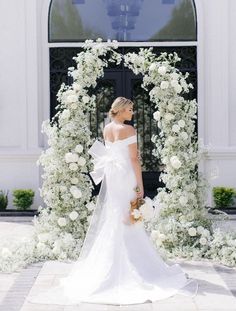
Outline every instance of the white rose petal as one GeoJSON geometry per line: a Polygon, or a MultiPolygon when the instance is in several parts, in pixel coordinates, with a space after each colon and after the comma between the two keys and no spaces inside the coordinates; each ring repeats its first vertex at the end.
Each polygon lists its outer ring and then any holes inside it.
{"type": "Polygon", "coordinates": [[[167,70],[165,66],[160,66],[158,69],[158,73],[161,75],[165,75],[167,70]]]}
{"type": "Polygon", "coordinates": [[[77,171],[78,169],[78,165],[75,163],[70,163],[69,165],[69,169],[73,171],[77,171]]]}
{"type": "Polygon", "coordinates": [[[171,83],[171,86],[175,88],[175,87],[179,85],[178,81],[176,80],[171,80],[170,85],[171,83]]]}
{"type": "Polygon", "coordinates": [[[69,218],[73,221],[77,219],[79,215],[76,211],[73,211],[69,214],[69,218]]]}
{"type": "Polygon", "coordinates": [[[174,88],[176,92],[176,93],[180,93],[182,90],[182,89],[181,85],[176,85],[174,88]]]}
{"type": "Polygon", "coordinates": [[[160,119],[160,113],[161,112],[157,111],[153,113],[153,118],[157,121],[161,120],[160,119]]]}
{"type": "Polygon", "coordinates": [[[162,81],[160,86],[161,90],[162,88],[163,90],[168,88],[169,86],[169,82],[167,81],[162,81]]]}
{"type": "Polygon", "coordinates": [[[66,226],[67,222],[65,218],[62,217],[57,220],[59,221],[57,221],[59,226],[62,227],[66,226]]]}
{"type": "Polygon", "coordinates": [[[76,108],[77,110],[78,104],[77,103],[73,103],[70,105],[71,109],[75,110],[76,108]]]}
{"type": "Polygon", "coordinates": [[[77,144],[79,145],[76,145],[75,150],[75,152],[80,153],[83,151],[83,146],[81,144],[77,144]]]}
{"type": "Polygon", "coordinates": [[[195,228],[192,227],[188,229],[188,232],[190,236],[196,236],[197,232],[195,228]]]}
{"type": "Polygon", "coordinates": [[[86,159],[82,157],[79,157],[78,162],[78,163],[80,166],[84,166],[86,163],[86,159]]]}

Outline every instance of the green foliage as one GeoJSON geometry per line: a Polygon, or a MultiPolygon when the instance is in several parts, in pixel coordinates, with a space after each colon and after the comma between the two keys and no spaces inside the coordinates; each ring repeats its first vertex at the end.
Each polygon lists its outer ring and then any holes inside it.
{"type": "Polygon", "coordinates": [[[7,208],[8,202],[8,192],[9,191],[5,192],[1,190],[0,191],[0,210],[5,210],[7,208]]]}
{"type": "Polygon", "coordinates": [[[220,207],[222,208],[231,206],[233,203],[236,192],[234,188],[220,187],[214,187],[213,190],[213,195],[215,206],[219,208],[220,207]]]}
{"type": "Polygon", "coordinates": [[[15,189],[13,192],[13,197],[14,197],[13,201],[13,205],[17,207],[18,210],[24,210],[28,209],[32,205],[34,196],[34,191],[31,189],[15,189]]]}

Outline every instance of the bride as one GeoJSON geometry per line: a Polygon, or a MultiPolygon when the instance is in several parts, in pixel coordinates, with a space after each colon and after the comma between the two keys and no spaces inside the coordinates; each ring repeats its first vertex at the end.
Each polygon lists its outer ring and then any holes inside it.
{"type": "Polygon", "coordinates": [[[60,279],[59,285],[35,296],[30,296],[26,299],[34,303],[71,305],[83,303],[109,304],[122,305],[135,304],[155,301],[170,297],[178,293],[192,297],[196,295],[198,288],[198,284],[195,280],[187,278],[185,273],[178,264],[169,265],[165,263],[154,247],[141,222],[131,223],[129,215],[130,201],[139,198],[143,198],[144,192],[141,169],[138,155],[137,140],[137,135],[134,128],[130,125],[124,124],[124,120],[131,120],[133,113],[133,101],[119,96],[113,103],[109,112],[113,121],[106,125],[103,132],[105,145],[96,140],[88,152],[94,157],[94,171],[90,173],[96,185],[102,181],[96,205],[78,260],[74,263],[68,276],[60,279]]]}

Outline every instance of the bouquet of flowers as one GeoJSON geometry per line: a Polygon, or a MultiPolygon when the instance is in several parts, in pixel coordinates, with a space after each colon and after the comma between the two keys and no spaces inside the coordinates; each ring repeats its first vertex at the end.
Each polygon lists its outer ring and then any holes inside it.
{"type": "Polygon", "coordinates": [[[136,199],[131,201],[130,203],[130,207],[129,214],[130,223],[133,224],[137,222],[148,221],[154,217],[154,214],[155,210],[153,206],[153,201],[148,197],[143,198],[136,198],[136,199]]]}

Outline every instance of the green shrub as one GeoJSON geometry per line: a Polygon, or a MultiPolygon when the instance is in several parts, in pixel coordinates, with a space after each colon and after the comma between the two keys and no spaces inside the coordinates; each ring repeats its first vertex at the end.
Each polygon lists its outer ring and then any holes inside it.
{"type": "Polygon", "coordinates": [[[235,193],[236,195],[235,189],[231,188],[223,187],[213,187],[213,195],[215,206],[219,208],[219,207],[223,207],[221,208],[232,206],[234,199],[235,193]]]}
{"type": "Polygon", "coordinates": [[[0,191],[0,210],[5,210],[7,208],[8,202],[8,192],[9,191],[5,192],[1,190],[0,191]]]}
{"type": "Polygon", "coordinates": [[[32,206],[34,195],[34,191],[31,189],[15,189],[13,192],[13,205],[17,207],[18,210],[24,210],[30,208],[31,204],[32,206]]]}

